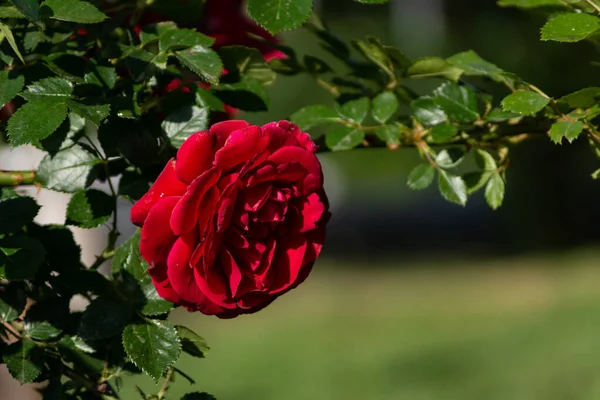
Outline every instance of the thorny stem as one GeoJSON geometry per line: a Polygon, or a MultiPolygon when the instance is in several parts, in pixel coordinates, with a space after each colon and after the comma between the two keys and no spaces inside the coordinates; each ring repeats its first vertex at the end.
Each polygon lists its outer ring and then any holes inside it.
{"type": "Polygon", "coordinates": [[[25,185],[35,185],[35,177],[36,171],[0,171],[0,187],[11,187],[25,185]]]}

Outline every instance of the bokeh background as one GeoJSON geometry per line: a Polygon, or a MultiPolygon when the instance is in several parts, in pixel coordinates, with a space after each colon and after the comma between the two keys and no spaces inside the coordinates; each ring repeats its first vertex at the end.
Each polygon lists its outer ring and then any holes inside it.
{"type": "MultiPolygon", "coordinates": [[[[470,199],[466,209],[445,202],[434,187],[416,193],[406,187],[408,171],[419,161],[415,149],[386,150],[373,149],[321,155],[333,215],[324,252],[306,283],[257,314],[226,321],[178,310],[173,317],[204,335],[212,350],[203,361],[183,356],[178,366],[197,381],[195,388],[180,377],[172,387],[173,399],[199,387],[222,400],[387,400],[583,400],[600,399],[600,250],[600,185],[589,176],[600,165],[582,139],[570,146],[556,146],[544,141],[526,142],[513,150],[504,207],[494,213],[486,206],[481,194],[470,199]]],[[[583,44],[540,43],[539,29],[545,20],[540,14],[496,7],[493,0],[393,0],[386,5],[366,6],[347,0],[321,0],[316,9],[337,35],[346,40],[375,35],[414,58],[429,55],[448,56],[470,48],[504,69],[516,73],[553,96],[561,96],[585,86],[599,86],[600,76],[593,47],[583,44]]],[[[307,77],[282,77],[271,89],[271,112],[243,115],[256,124],[284,118],[305,105],[332,102],[328,94],[307,77]]],[[[342,67],[323,52],[310,32],[299,30],[281,35],[284,42],[303,54],[319,55],[337,69],[342,67]]],[[[48,205],[39,218],[62,223],[66,198],[44,191],[36,195],[48,205]]],[[[88,261],[103,247],[103,231],[93,233],[76,230],[77,240],[86,246],[88,261]]],[[[32,158],[3,149],[0,167],[32,168],[32,158]]],[[[427,94],[439,81],[415,85],[415,89],[427,94]]],[[[153,393],[157,388],[150,379],[134,382],[153,393]]],[[[8,381],[0,381],[0,399],[9,398],[8,381]]],[[[123,389],[123,399],[137,398],[132,384],[123,389]]],[[[120,228],[125,237],[134,230],[125,220],[120,228]]]]}

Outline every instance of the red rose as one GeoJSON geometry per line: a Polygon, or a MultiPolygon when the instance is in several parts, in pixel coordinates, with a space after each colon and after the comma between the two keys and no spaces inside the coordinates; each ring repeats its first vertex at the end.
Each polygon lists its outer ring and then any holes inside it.
{"type": "Polygon", "coordinates": [[[282,121],[259,127],[240,121],[227,121],[213,125],[209,131],[196,133],[184,142],[174,159],[169,162],[152,187],[132,208],[131,221],[142,227],[140,252],[149,265],[149,272],[159,295],[190,310],[225,318],[258,311],[305,280],[321,250],[325,235],[325,226],[330,216],[327,198],[324,191],[321,166],[315,154],[316,146],[307,134],[290,122],[282,121]]]}

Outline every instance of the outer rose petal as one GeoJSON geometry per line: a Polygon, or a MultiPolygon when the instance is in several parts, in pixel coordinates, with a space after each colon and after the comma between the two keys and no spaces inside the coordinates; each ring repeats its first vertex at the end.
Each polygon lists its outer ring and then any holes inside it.
{"type": "Polygon", "coordinates": [[[216,136],[206,131],[204,132],[198,132],[189,137],[182,145],[178,151],[176,169],[177,177],[183,182],[190,184],[195,179],[211,167],[214,154],[216,150],[216,136]]]}
{"type": "Polygon", "coordinates": [[[266,147],[268,140],[259,127],[253,126],[249,127],[231,132],[231,133],[221,149],[215,154],[215,158],[214,165],[218,166],[224,172],[229,171],[233,168],[248,161],[261,152],[266,147]]]}
{"type": "Polygon", "coordinates": [[[167,260],[172,247],[177,239],[170,227],[169,221],[173,209],[179,201],[180,197],[166,197],[158,202],[150,211],[141,231],[140,250],[140,254],[149,263],[149,272],[153,279],[158,282],[164,282],[167,278],[167,260]]]}
{"type": "Polygon", "coordinates": [[[167,164],[150,189],[140,200],[135,203],[131,210],[130,216],[131,220],[135,225],[142,226],[153,206],[162,199],[169,196],[180,196],[185,193],[187,186],[177,178],[175,167],[175,162],[172,158],[167,164]]]}
{"type": "MultiPolygon", "coordinates": [[[[214,210],[206,208],[209,204],[205,204],[203,208],[201,205],[207,192],[217,183],[220,175],[217,168],[212,168],[204,173],[193,181],[173,211],[170,221],[171,227],[174,233],[179,236],[193,229],[199,221],[201,215],[211,214],[214,210]]],[[[207,218],[203,218],[205,221],[207,218]]]]}
{"type": "Polygon", "coordinates": [[[211,135],[212,134],[216,136],[216,148],[218,149],[222,148],[229,137],[233,132],[251,126],[246,121],[238,120],[230,120],[217,123],[212,126],[209,131],[211,135]]]}

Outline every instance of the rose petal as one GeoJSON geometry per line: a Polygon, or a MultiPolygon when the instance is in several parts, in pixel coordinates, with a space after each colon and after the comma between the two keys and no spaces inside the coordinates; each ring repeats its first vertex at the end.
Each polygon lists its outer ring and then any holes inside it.
{"type": "Polygon", "coordinates": [[[196,244],[196,240],[195,233],[191,233],[183,237],[178,238],[171,251],[168,260],[168,275],[171,285],[177,294],[180,300],[201,306],[204,310],[214,314],[223,310],[219,307],[212,304],[200,290],[196,283],[193,270],[189,263],[196,244]]]}
{"type": "Polygon", "coordinates": [[[210,133],[205,131],[196,133],[189,137],[181,146],[177,153],[177,161],[176,170],[178,178],[182,181],[188,184],[201,175],[212,166],[213,157],[216,150],[216,135],[210,133]]]}
{"type": "Polygon", "coordinates": [[[216,194],[216,190],[215,186],[219,178],[219,170],[214,167],[205,172],[191,183],[182,197],[180,202],[174,210],[170,221],[171,227],[174,233],[179,236],[193,229],[200,220],[202,220],[203,226],[211,215],[215,212],[213,204],[216,194]]]}
{"type": "Polygon", "coordinates": [[[157,282],[164,282],[167,278],[167,260],[172,247],[177,238],[170,228],[169,221],[172,211],[181,197],[166,197],[158,202],[150,211],[141,231],[140,248],[140,254],[145,259],[149,266],[148,270],[153,279],[157,282]]]}
{"type": "Polygon", "coordinates": [[[269,294],[276,294],[286,289],[295,283],[304,264],[304,256],[307,250],[308,243],[306,238],[302,235],[298,235],[281,238],[278,240],[276,252],[272,263],[270,267],[270,273],[274,275],[273,280],[268,287],[270,288],[269,294]]]}
{"type": "Polygon", "coordinates": [[[325,211],[325,205],[322,201],[318,193],[313,193],[305,198],[296,200],[294,206],[291,210],[286,216],[286,221],[288,222],[290,229],[297,233],[304,233],[317,228],[317,225],[322,218],[325,211]]]}
{"type": "Polygon", "coordinates": [[[323,179],[321,165],[317,157],[312,152],[296,147],[286,147],[277,151],[270,156],[268,160],[269,161],[279,164],[292,163],[290,162],[298,163],[308,172],[303,180],[303,185],[302,189],[303,193],[308,194],[316,191],[323,187],[323,179]]]}
{"type": "Polygon", "coordinates": [[[273,186],[268,184],[264,184],[249,189],[242,192],[241,195],[245,210],[255,212],[265,204],[271,193],[273,186]]]}
{"type": "Polygon", "coordinates": [[[215,164],[225,172],[229,171],[238,165],[243,164],[254,158],[266,148],[269,139],[264,135],[260,128],[256,126],[247,126],[249,127],[232,132],[223,146],[215,155],[215,164]]]}
{"type": "Polygon", "coordinates": [[[213,125],[210,129],[210,133],[216,136],[216,148],[219,149],[223,147],[231,134],[236,131],[251,126],[246,121],[238,120],[228,120],[213,125]]]}
{"type": "Polygon", "coordinates": [[[170,196],[181,196],[186,192],[187,185],[178,179],[176,173],[176,162],[172,158],[167,164],[150,189],[142,198],[135,203],[131,210],[130,215],[131,220],[135,225],[139,226],[143,225],[152,207],[163,198],[170,196]]]}

